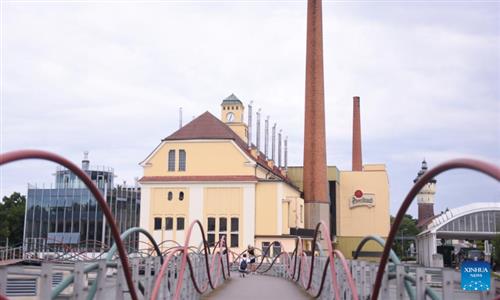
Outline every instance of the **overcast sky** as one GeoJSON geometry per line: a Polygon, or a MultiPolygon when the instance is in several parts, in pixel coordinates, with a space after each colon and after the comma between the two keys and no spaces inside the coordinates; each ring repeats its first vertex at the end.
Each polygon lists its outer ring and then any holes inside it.
{"type": "MultiPolygon", "coordinates": [[[[144,3],[133,1],[3,1],[2,6],[2,55],[1,152],[30,148],[56,152],[79,164],[85,150],[89,150],[91,163],[113,167],[118,175],[115,182],[132,181],[143,174],[139,164],[162,139],[178,129],[178,108],[183,107],[185,122],[207,110],[219,117],[221,100],[233,93],[247,105],[250,101],[282,129],[289,139],[289,165],[302,165],[306,31],[306,0],[300,1],[151,1],[144,3]]],[[[323,18],[326,122],[328,163],[347,171],[351,166],[352,96],[361,96],[363,163],[385,163],[389,173],[391,213],[395,213],[412,184],[424,157],[431,167],[453,158],[468,157],[500,164],[500,3],[493,1],[323,1],[323,18]]],[[[452,171],[437,177],[436,211],[480,201],[500,201],[499,183],[473,171],[452,171]]],[[[26,183],[53,183],[54,163],[29,161],[1,167],[1,197],[16,191],[26,194],[26,183]]],[[[416,216],[416,203],[409,211],[416,216]]]]}

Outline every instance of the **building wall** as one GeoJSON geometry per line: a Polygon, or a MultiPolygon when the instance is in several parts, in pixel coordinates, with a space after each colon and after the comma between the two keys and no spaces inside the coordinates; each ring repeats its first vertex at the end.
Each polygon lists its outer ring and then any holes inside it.
{"type": "Polygon", "coordinates": [[[256,188],[256,203],[255,207],[256,215],[256,235],[273,235],[277,234],[277,227],[279,223],[277,222],[278,208],[282,205],[278,206],[277,204],[278,194],[278,186],[276,182],[259,182],[256,188]]]}
{"type": "Polygon", "coordinates": [[[189,215],[189,189],[186,187],[156,187],[150,189],[150,215],[148,227],[158,241],[171,240],[175,240],[180,243],[184,243],[184,234],[185,228],[190,224],[189,215]],[[165,219],[168,217],[173,219],[173,225],[171,230],[166,230],[165,223],[165,219]],[[161,218],[162,224],[161,229],[154,230],[154,218],[161,218]],[[184,225],[183,229],[177,228],[177,218],[184,218],[184,225]],[[168,193],[172,193],[172,199],[168,200],[168,193]],[[184,194],[183,200],[180,200],[180,193],[184,194]]]}
{"type": "Polygon", "coordinates": [[[206,187],[204,190],[204,205],[203,209],[204,223],[204,228],[208,231],[208,226],[207,221],[209,217],[216,218],[216,226],[215,230],[216,234],[215,240],[218,241],[220,237],[219,221],[221,217],[227,218],[227,229],[226,234],[229,243],[230,234],[233,230],[231,223],[231,218],[238,218],[239,222],[238,227],[239,234],[238,235],[238,244],[240,248],[243,240],[243,230],[245,222],[245,218],[243,206],[243,189],[240,187],[206,187]]]}
{"type": "MultiPolygon", "coordinates": [[[[219,222],[221,217],[225,217],[227,221],[227,236],[229,243],[231,238],[231,227],[230,220],[234,217],[238,218],[239,225],[238,236],[238,247],[231,249],[235,251],[242,251],[249,244],[253,244],[255,232],[255,183],[223,183],[201,182],[197,183],[184,183],[181,188],[178,183],[142,183],[143,194],[141,216],[141,226],[151,232],[157,243],[171,238],[183,244],[190,223],[199,219],[207,235],[208,217],[216,218],[215,241],[219,241],[219,222]],[[173,231],[164,231],[164,217],[174,217],[173,231]],[[175,217],[185,217],[184,231],[176,230],[175,217]],[[162,230],[154,230],[154,217],[162,217],[162,230]],[[178,201],[177,194],[183,190],[185,197],[183,201],[178,201]],[[168,191],[174,191],[174,197],[172,201],[167,201],[168,191]]],[[[199,246],[202,240],[199,230],[195,225],[189,243],[194,246],[199,246]]],[[[149,243],[145,237],[141,237],[141,241],[146,242],[142,245],[146,248],[149,243]]]]}
{"type": "Polygon", "coordinates": [[[389,185],[387,173],[384,165],[370,165],[361,172],[345,171],[340,171],[340,188],[339,197],[337,200],[337,218],[338,222],[337,235],[343,237],[363,237],[370,234],[374,234],[384,237],[388,235],[390,225],[389,202],[389,185]],[[374,205],[370,207],[365,205],[353,207],[350,204],[356,190],[360,190],[366,195],[373,197],[374,201],[374,205]]]}
{"type": "Polygon", "coordinates": [[[255,169],[253,164],[248,164],[249,159],[234,142],[227,140],[191,140],[189,141],[164,141],[153,155],[148,160],[144,169],[144,176],[196,176],[239,175],[255,175],[255,169]],[[168,156],[169,150],[176,150],[176,162],[175,171],[168,171],[168,156]],[[186,171],[178,171],[179,167],[179,150],[182,149],[186,151],[186,171]]]}
{"type": "MultiPolygon", "coordinates": [[[[335,247],[342,252],[347,259],[352,259],[352,254],[357,248],[361,241],[362,241],[363,237],[337,237],[337,239],[335,247]]],[[[359,257],[360,259],[374,261],[379,261],[380,259],[379,255],[381,255],[383,251],[383,247],[373,241],[368,241],[364,246],[361,251],[364,252],[370,252],[376,256],[363,256],[362,253],[359,257]]]]}

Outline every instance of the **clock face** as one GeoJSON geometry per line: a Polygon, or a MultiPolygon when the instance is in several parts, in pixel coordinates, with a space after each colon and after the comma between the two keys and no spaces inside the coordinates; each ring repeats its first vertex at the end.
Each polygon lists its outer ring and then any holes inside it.
{"type": "Polygon", "coordinates": [[[232,122],[234,121],[234,117],[235,117],[234,113],[230,112],[228,113],[227,113],[226,117],[228,122],[232,122]]]}

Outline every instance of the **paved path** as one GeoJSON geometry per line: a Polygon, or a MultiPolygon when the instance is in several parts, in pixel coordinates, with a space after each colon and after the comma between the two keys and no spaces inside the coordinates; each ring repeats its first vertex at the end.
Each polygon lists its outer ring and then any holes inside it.
{"type": "Polygon", "coordinates": [[[297,300],[312,299],[299,287],[292,282],[285,280],[285,279],[262,275],[248,275],[244,278],[239,277],[239,273],[232,272],[229,280],[205,297],[203,299],[209,300],[222,299],[257,299],[261,300],[270,299],[277,300],[275,299],[297,300]]]}

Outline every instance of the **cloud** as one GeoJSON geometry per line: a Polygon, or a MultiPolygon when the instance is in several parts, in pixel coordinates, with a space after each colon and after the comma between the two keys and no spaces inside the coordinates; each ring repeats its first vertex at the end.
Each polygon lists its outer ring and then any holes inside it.
{"type": "MultiPolygon", "coordinates": [[[[251,101],[283,129],[289,140],[289,164],[302,164],[306,17],[306,3],[248,3],[194,3],[20,4],[9,2],[5,11],[2,121],[2,151],[24,148],[35,148],[55,151],[78,162],[84,150],[90,150],[91,162],[114,167],[121,180],[131,181],[143,172],[137,164],[165,137],[178,128],[178,108],[182,106],[185,122],[207,110],[218,116],[221,100],[233,92],[246,104],[251,101]]],[[[454,4],[339,3],[324,1],[324,31],[325,92],[328,162],[343,169],[350,169],[352,96],[361,96],[363,152],[365,163],[382,162],[387,163],[391,185],[391,211],[395,210],[418,170],[421,159],[425,157],[434,164],[459,155],[483,158],[498,163],[500,150],[499,97],[499,20],[491,3],[465,5],[454,4]]],[[[31,167],[2,167],[2,194],[25,188],[27,182],[51,181],[52,165],[31,167]]],[[[449,188],[470,196],[490,184],[472,176],[476,189],[450,182],[449,188]]],[[[455,202],[451,194],[440,200],[453,206],[455,202]]]]}

